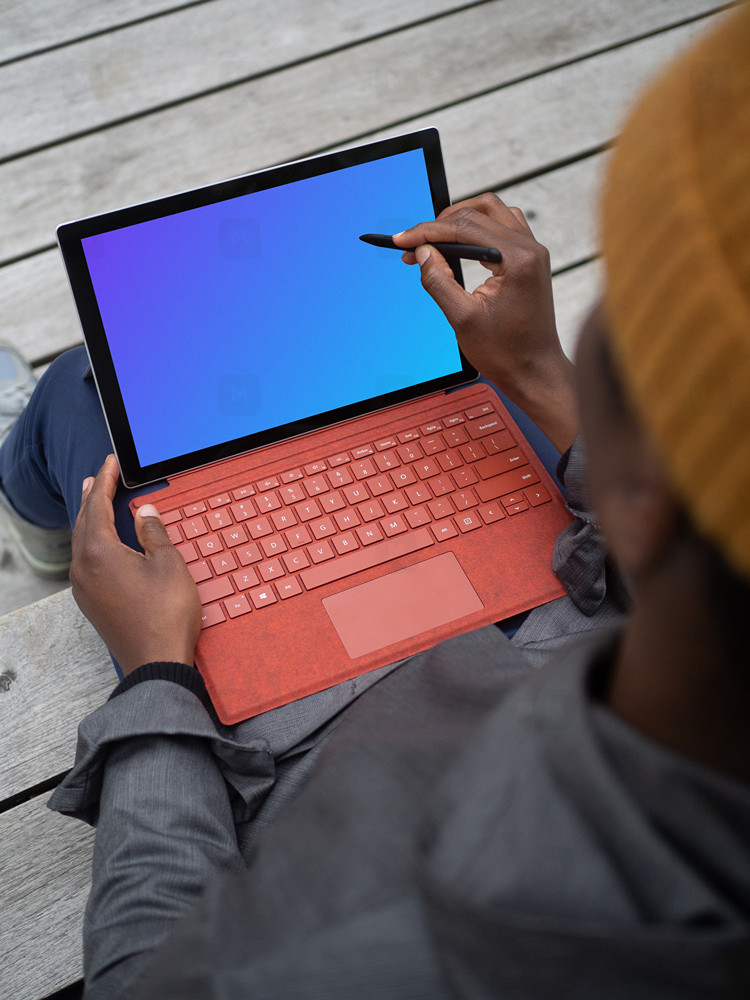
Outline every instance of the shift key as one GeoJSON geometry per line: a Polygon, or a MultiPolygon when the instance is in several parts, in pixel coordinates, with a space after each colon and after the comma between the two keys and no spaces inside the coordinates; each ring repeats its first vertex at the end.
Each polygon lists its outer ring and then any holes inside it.
{"type": "Polygon", "coordinates": [[[521,488],[539,482],[539,477],[531,466],[525,466],[502,474],[474,485],[473,488],[483,503],[517,491],[521,488]]]}
{"type": "Polygon", "coordinates": [[[230,580],[226,577],[221,577],[198,584],[197,586],[202,606],[222,598],[230,596],[234,594],[234,590],[230,580]]]}

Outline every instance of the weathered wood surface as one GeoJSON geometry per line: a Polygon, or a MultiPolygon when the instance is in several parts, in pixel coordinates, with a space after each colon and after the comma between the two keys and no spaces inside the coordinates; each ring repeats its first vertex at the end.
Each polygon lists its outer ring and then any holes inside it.
{"type": "Polygon", "coordinates": [[[105,701],[117,681],[114,668],[104,645],[74,603],[70,590],[66,590],[0,618],[0,742],[3,764],[0,774],[0,802],[63,772],[72,765],[77,724],[83,716],[105,701]]]}
{"type": "MultiPolygon", "coordinates": [[[[550,247],[559,324],[566,349],[572,354],[578,325],[602,281],[597,255],[596,194],[607,144],[615,136],[624,109],[641,83],[706,25],[700,17],[719,7],[709,0],[576,0],[568,5],[541,0],[420,0],[372,4],[359,0],[203,0],[119,0],[118,4],[91,0],[7,0],[0,17],[0,192],[0,309],[4,335],[39,365],[81,339],[64,273],[53,245],[55,225],[67,219],[343,145],[428,125],[440,127],[453,198],[493,189],[528,213],[538,237],[550,247]]],[[[115,680],[108,655],[64,590],[0,619],[0,799],[34,797],[0,813],[0,829],[13,867],[4,866],[0,899],[3,915],[0,996],[41,998],[80,976],[80,924],[90,865],[91,835],[84,827],[48,813],[39,786],[71,766],[77,722],[105,699],[115,680]]],[[[0,613],[58,585],[41,584],[19,568],[0,531],[0,613]]],[[[482,279],[481,268],[466,267],[468,284],[482,279]]]]}
{"type": "Polygon", "coordinates": [[[48,796],[39,796],[0,815],[0,834],[5,860],[0,881],[0,996],[7,1000],[39,1000],[82,976],[81,931],[91,867],[93,830],[80,823],[51,812],[44,805],[48,796]]]}

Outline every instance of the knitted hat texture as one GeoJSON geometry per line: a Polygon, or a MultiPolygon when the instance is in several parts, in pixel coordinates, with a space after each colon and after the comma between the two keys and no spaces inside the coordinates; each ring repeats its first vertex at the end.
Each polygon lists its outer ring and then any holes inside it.
{"type": "Polygon", "coordinates": [[[750,5],[742,4],[660,76],[637,103],[613,152],[602,201],[602,238],[606,272],[605,304],[612,329],[613,348],[631,400],[667,465],[675,489],[700,532],[720,549],[728,563],[744,576],[750,578],[750,5]]]}

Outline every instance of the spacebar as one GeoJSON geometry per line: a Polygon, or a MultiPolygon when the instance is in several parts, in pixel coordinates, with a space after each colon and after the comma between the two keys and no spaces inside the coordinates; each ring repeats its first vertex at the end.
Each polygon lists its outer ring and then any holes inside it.
{"type": "Polygon", "coordinates": [[[308,591],[386,562],[434,544],[434,540],[426,528],[422,527],[413,531],[396,536],[381,543],[376,543],[363,549],[317,565],[301,572],[299,577],[308,591]]]}

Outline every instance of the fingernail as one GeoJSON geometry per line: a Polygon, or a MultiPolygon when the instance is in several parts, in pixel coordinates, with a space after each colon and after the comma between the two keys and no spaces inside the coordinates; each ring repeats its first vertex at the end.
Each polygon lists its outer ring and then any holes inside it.
{"type": "Polygon", "coordinates": [[[429,247],[425,245],[422,245],[416,248],[415,255],[417,262],[420,266],[422,265],[429,259],[431,252],[429,247]]]}
{"type": "Polygon", "coordinates": [[[397,237],[402,236],[405,231],[401,231],[401,232],[394,234],[392,234],[392,238],[395,240],[397,237]]]}
{"type": "Polygon", "coordinates": [[[87,491],[93,485],[94,479],[93,477],[88,477],[83,480],[82,486],[82,494],[85,494],[87,491]]]}
{"type": "Polygon", "coordinates": [[[145,504],[138,509],[138,515],[143,518],[148,517],[155,517],[161,521],[161,517],[157,509],[152,504],[145,504]]]}

